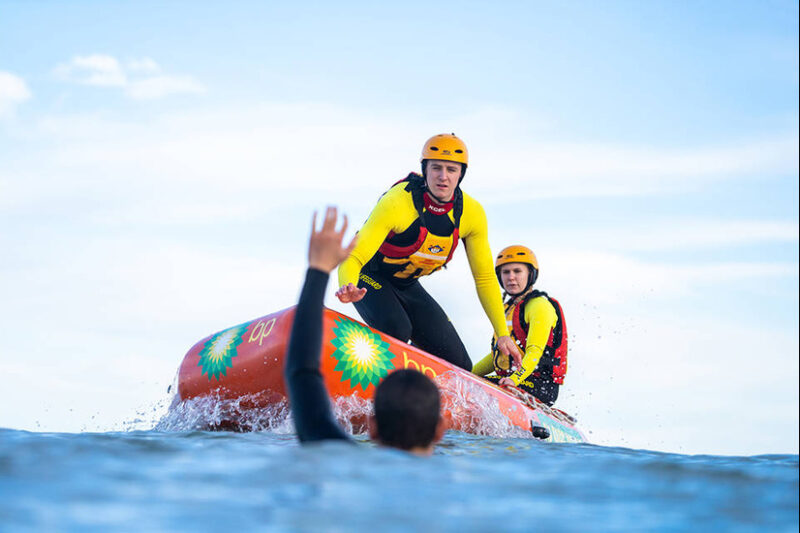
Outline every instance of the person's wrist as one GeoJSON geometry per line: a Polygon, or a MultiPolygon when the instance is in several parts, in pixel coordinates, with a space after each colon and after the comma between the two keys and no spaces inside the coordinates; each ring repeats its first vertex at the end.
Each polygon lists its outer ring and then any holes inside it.
{"type": "Polygon", "coordinates": [[[309,262],[308,269],[308,270],[312,271],[316,271],[326,275],[329,275],[332,269],[330,268],[326,268],[326,266],[313,263],[314,262],[309,262]]]}

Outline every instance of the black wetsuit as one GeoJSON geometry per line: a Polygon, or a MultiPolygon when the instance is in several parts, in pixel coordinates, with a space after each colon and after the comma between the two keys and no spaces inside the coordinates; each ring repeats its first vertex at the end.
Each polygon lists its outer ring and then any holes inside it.
{"type": "Polygon", "coordinates": [[[465,347],[452,323],[442,308],[429,294],[417,280],[399,285],[390,277],[378,271],[369,271],[360,275],[358,288],[368,288],[365,297],[354,304],[364,321],[372,327],[403,341],[411,340],[413,345],[438,356],[468,371],[472,369],[472,363],[465,347]]]}
{"type": "Polygon", "coordinates": [[[324,292],[327,286],[329,274],[309,267],[297,306],[289,341],[285,367],[285,376],[287,384],[291,409],[298,437],[301,442],[309,442],[325,440],[351,440],[338,424],[333,415],[329,395],[320,372],[320,358],[322,339],[322,325],[324,292]]]}
{"type": "MultiPolygon", "coordinates": [[[[550,406],[554,404],[558,397],[559,389],[559,385],[553,382],[551,375],[547,378],[530,375],[517,386],[524,391],[536,397],[537,399],[550,406]]],[[[499,376],[487,376],[483,378],[497,384],[502,378],[499,376]]]]}
{"type": "Polygon", "coordinates": [[[420,284],[419,279],[443,269],[452,258],[459,241],[463,242],[481,304],[499,337],[508,335],[498,281],[495,272],[488,237],[488,226],[483,206],[457,187],[452,202],[445,206],[430,198],[423,176],[412,174],[388,190],[377,203],[359,232],[357,244],[349,256],[339,267],[339,288],[351,284],[367,289],[365,296],[354,305],[366,324],[404,342],[410,341],[416,346],[466,370],[472,370],[472,362],[461,339],[444,311],[420,284]]]}

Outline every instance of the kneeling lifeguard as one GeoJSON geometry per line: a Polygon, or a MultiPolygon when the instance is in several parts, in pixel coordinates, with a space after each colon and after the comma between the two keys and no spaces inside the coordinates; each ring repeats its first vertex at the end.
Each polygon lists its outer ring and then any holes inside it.
{"type": "Polygon", "coordinates": [[[505,304],[505,314],[513,339],[524,352],[521,364],[516,364],[497,349],[495,337],[492,342],[492,351],[473,367],[473,373],[482,376],[495,373],[485,378],[503,386],[515,386],[527,392],[548,405],[554,405],[567,370],[567,331],[560,303],[545,292],[532,289],[538,277],[539,269],[537,258],[529,248],[519,245],[513,245],[502,250],[496,260],[496,274],[508,298],[505,304]]]}

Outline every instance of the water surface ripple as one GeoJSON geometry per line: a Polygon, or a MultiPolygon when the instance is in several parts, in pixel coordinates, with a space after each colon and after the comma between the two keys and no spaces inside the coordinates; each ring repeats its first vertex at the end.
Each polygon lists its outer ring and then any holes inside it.
{"type": "Polygon", "coordinates": [[[377,447],[360,437],[356,447],[336,442],[300,448],[291,433],[269,431],[246,433],[188,431],[176,432],[141,431],[108,433],[33,433],[0,428],[0,531],[216,531],[249,530],[276,531],[520,531],[548,530],[563,531],[798,531],[798,455],[768,455],[748,457],[692,456],[581,444],[548,444],[525,438],[498,438],[449,432],[433,458],[424,459],[377,447]]]}

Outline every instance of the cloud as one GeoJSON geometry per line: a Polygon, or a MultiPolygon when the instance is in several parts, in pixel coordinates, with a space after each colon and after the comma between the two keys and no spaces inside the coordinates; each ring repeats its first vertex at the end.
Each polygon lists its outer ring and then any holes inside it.
{"type": "Polygon", "coordinates": [[[15,75],[8,72],[0,71],[0,117],[10,114],[17,106],[31,98],[31,93],[23,79],[15,75]]]}
{"type": "Polygon", "coordinates": [[[127,64],[127,68],[132,72],[139,72],[151,74],[157,73],[161,71],[160,67],[152,58],[145,57],[145,58],[130,60],[127,64]]]}
{"type": "MultiPolygon", "coordinates": [[[[640,224],[635,228],[614,228],[614,240],[607,242],[611,248],[648,251],[653,250],[706,248],[770,242],[797,242],[800,228],[796,222],[745,220],[692,220],[676,218],[655,223],[640,224]]],[[[588,233],[594,233],[591,228],[588,233]]]]}
{"type": "MultiPolygon", "coordinates": [[[[42,122],[50,134],[59,137],[58,152],[51,155],[68,166],[117,167],[123,176],[133,164],[140,175],[158,176],[159,183],[191,177],[193,182],[219,183],[220,175],[226,175],[226,188],[275,187],[267,177],[294,175],[306,188],[375,190],[375,172],[385,176],[386,184],[417,166],[419,139],[441,127],[387,112],[380,116],[369,115],[350,109],[311,103],[286,104],[270,103],[243,107],[158,116],[155,123],[116,121],[90,116],[51,117],[42,122]]],[[[629,196],[693,190],[709,183],[775,173],[797,173],[798,141],[796,133],[722,146],[711,145],[679,150],[648,146],[581,144],[543,144],[533,140],[501,150],[497,138],[475,139],[482,152],[470,169],[469,189],[485,203],[508,203],[507,189],[514,189],[517,201],[545,197],[629,196]],[[501,179],[505,188],[496,187],[501,179]]],[[[155,98],[172,94],[202,92],[202,86],[190,79],[160,74],[129,82],[124,89],[131,98],[155,98]]],[[[299,181],[278,180],[277,186],[289,189],[299,181]]],[[[490,124],[492,112],[482,117],[490,124]]]]}
{"type": "Polygon", "coordinates": [[[130,97],[137,100],[149,100],[162,98],[169,95],[176,94],[199,94],[205,92],[205,87],[196,81],[189,77],[183,76],[157,76],[132,82],[126,89],[126,94],[130,97]]]}
{"type": "Polygon", "coordinates": [[[108,55],[96,54],[85,56],[75,56],[69,62],[58,65],[55,70],[56,75],[63,80],[80,84],[103,87],[123,87],[127,85],[128,81],[126,74],[117,59],[108,55]]]}
{"type": "Polygon", "coordinates": [[[679,263],[642,261],[625,255],[602,251],[585,251],[548,249],[541,255],[549,258],[546,276],[548,285],[568,287],[587,301],[616,304],[645,299],[675,300],[697,292],[702,287],[731,285],[737,282],[775,278],[791,279],[797,275],[798,263],[778,262],[705,262],[679,263]]]}
{"type": "Polygon", "coordinates": [[[733,177],[783,174],[798,175],[799,139],[795,131],[773,137],[736,142],[721,146],[710,145],[687,148],[672,148],[600,143],[554,143],[529,141],[521,143],[500,142],[496,137],[485,139],[480,160],[471,165],[470,174],[492,175],[496,180],[476,180],[475,188],[488,198],[502,202],[504,194],[496,188],[497,179],[502,179],[504,185],[515,190],[520,199],[560,197],[635,196],[696,189],[712,182],[723,181],[733,177]]]}
{"type": "Polygon", "coordinates": [[[64,81],[91,86],[121,88],[128,97],[138,100],[153,100],[176,94],[198,94],[205,91],[205,87],[191,77],[161,74],[162,69],[154,60],[148,57],[130,60],[124,65],[113,56],[102,54],[93,54],[86,56],[75,56],[68,62],[58,65],[54,70],[55,75],[64,81]]]}
{"type": "Polygon", "coordinates": [[[496,228],[498,242],[513,242],[528,238],[537,247],[557,247],[560,243],[569,242],[574,246],[581,246],[620,252],[684,251],[719,249],[747,245],[773,243],[797,243],[800,229],[796,221],[713,219],[670,217],[656,220],[641,220],[634,224],[627,223],[586,225],[583,219],[576,220],[577,225],[561,225],[544,232],[522,230],[520,220],[510,220],[515,223],[496,228]]]}

